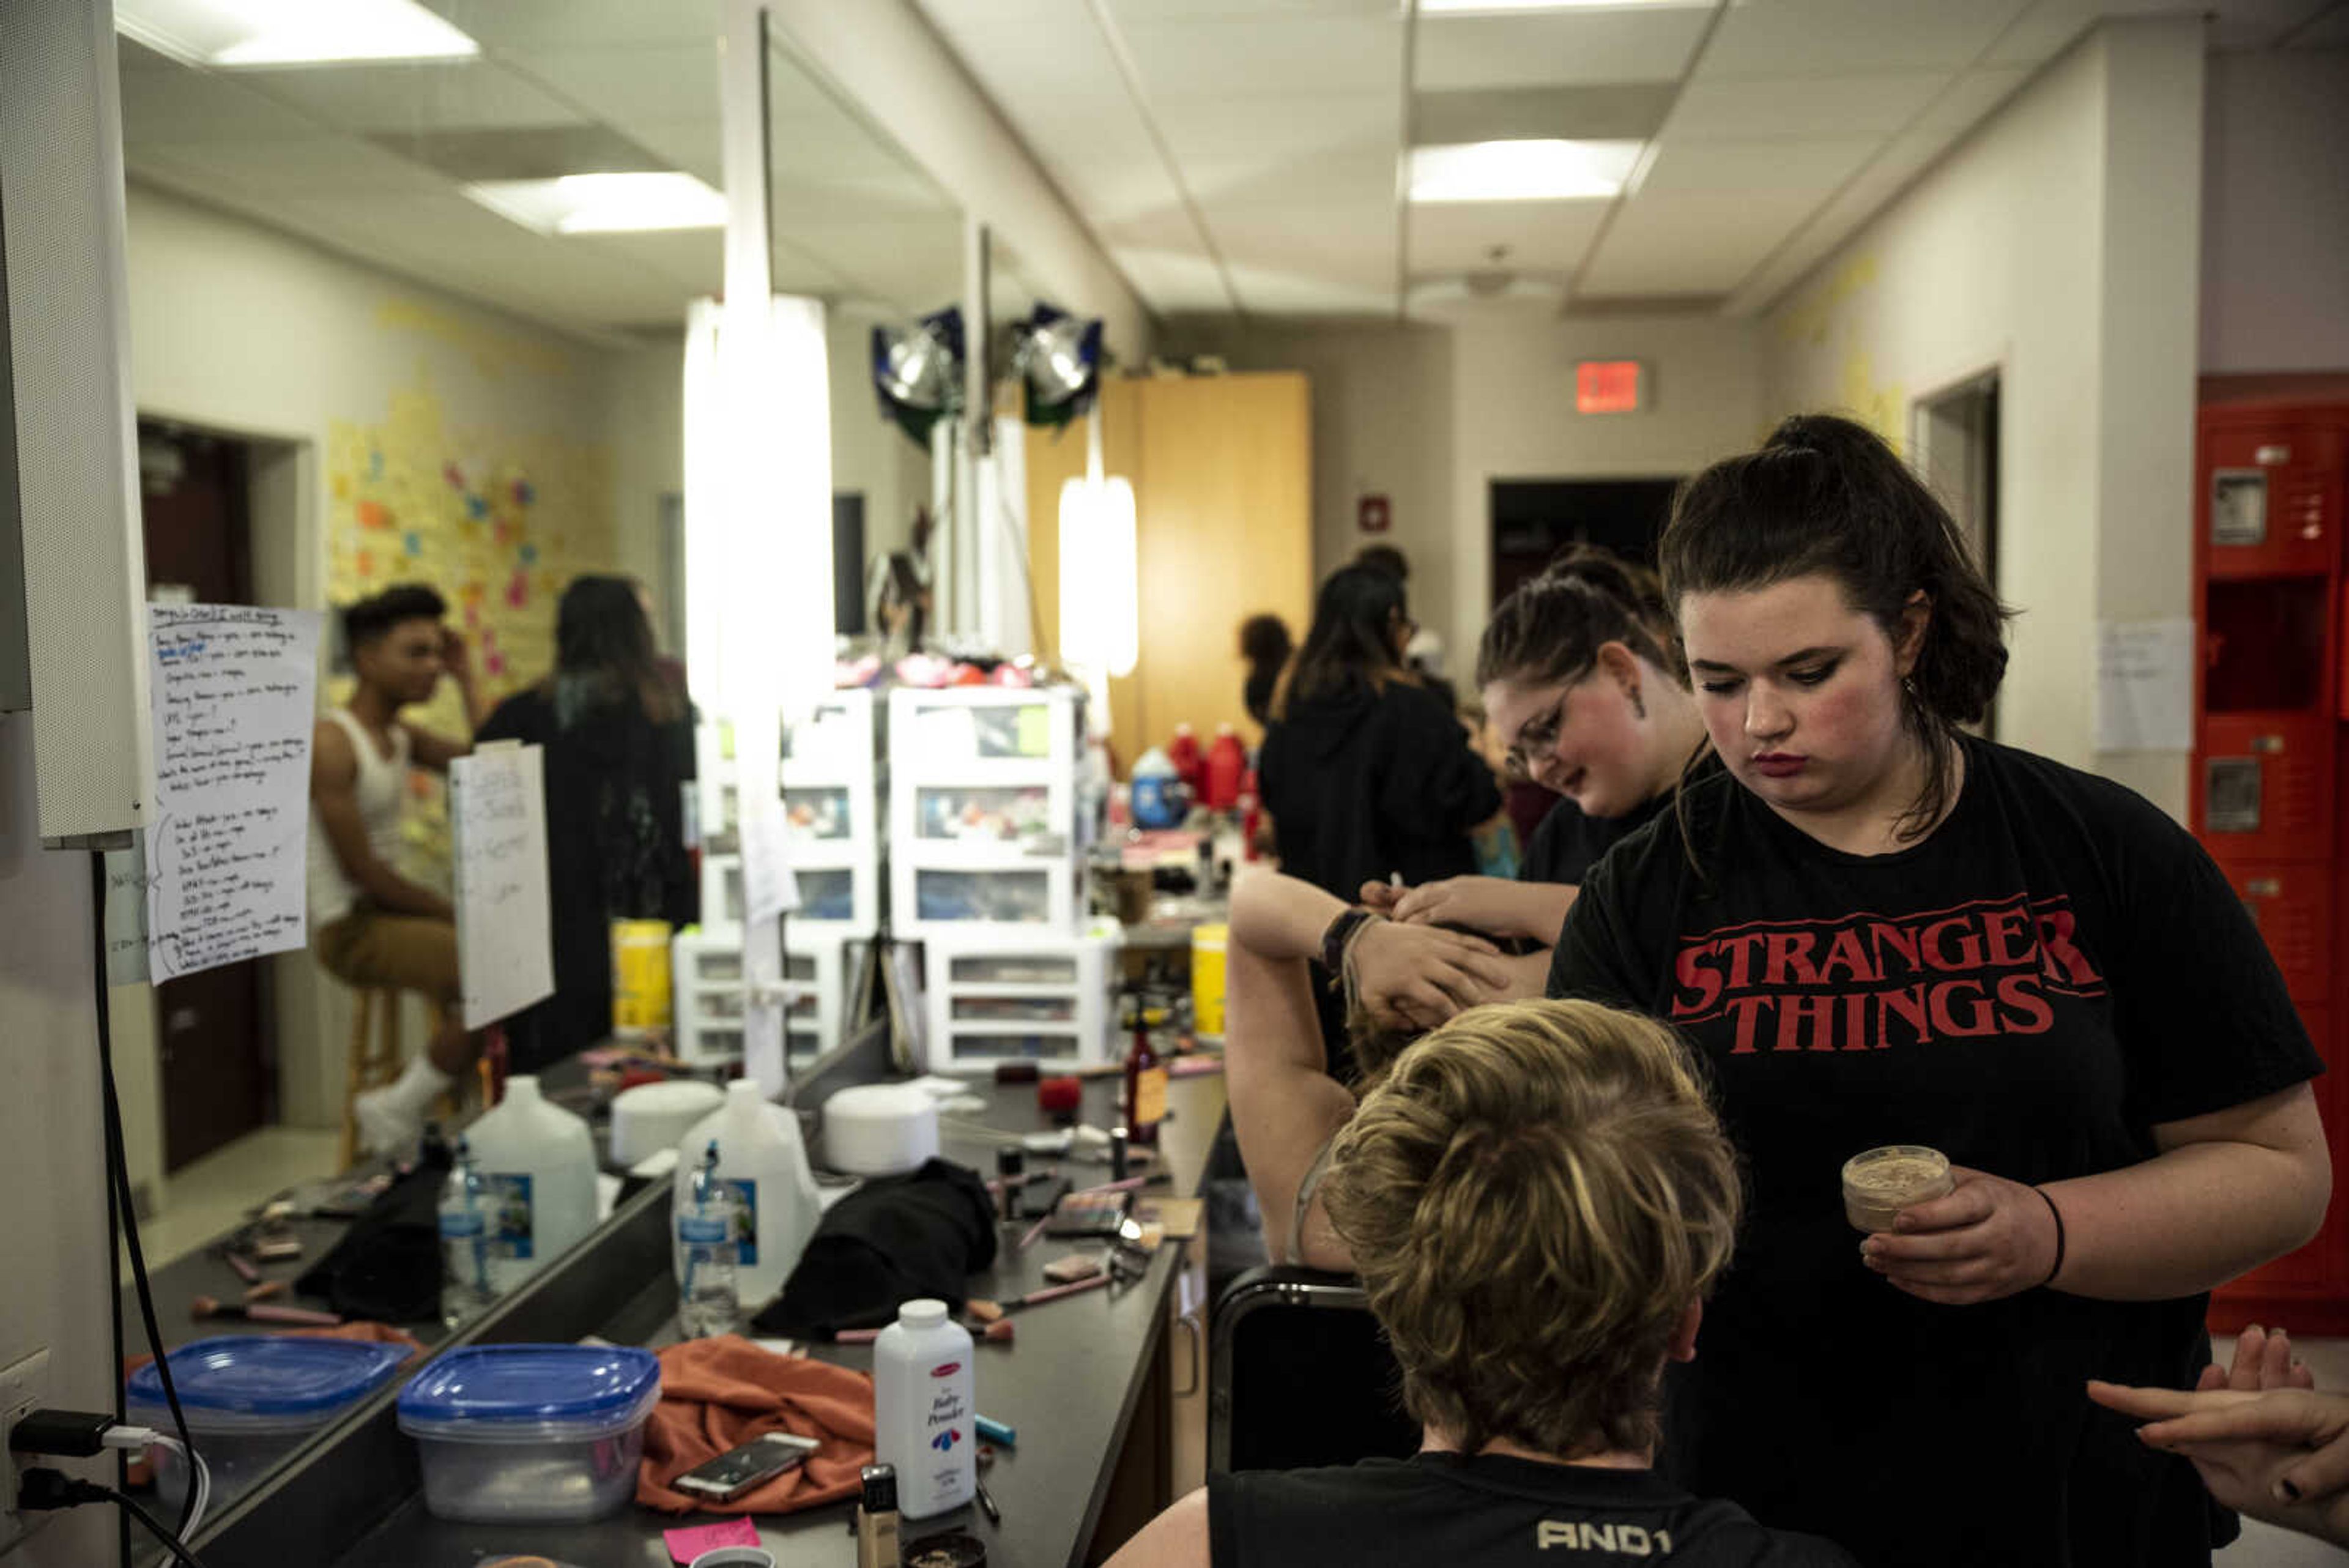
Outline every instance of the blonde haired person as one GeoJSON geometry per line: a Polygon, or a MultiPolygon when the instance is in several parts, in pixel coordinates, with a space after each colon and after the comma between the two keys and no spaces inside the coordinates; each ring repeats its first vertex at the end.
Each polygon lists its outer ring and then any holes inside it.
{"type": "Polygon", "coordinates": [[[1663,1366],[1692,1358],[1703,1298],[1732,1254],[1742,1199],[1736,1159],[1671,1031],[1645,1019],[1588,1003],[1528,1002],[1471,1010],[1402,1051],[1339,1135],[1324,1199],[1402,1369],[1402,1402],[1423,1427],[1423,1449],[1412,1459],[1306,1471],[1219,1474],[1144,1529],[1112,1560],[1113,1568],[1449,1563],[1462,1568],[1538,1563],[1820,1565],[1847,1568],[1851,1560],[1830,1543],[1762,1529],[1732,1502],[1699,1501],[1651,1471],[1663,1366]]]}

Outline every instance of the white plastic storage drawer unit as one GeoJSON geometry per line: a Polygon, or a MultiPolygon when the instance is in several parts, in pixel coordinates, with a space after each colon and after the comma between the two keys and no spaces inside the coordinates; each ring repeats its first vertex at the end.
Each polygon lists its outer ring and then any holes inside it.
{"type": "Polygon", "coordinates": [[[983,1072],[1006,1060],[1032,1060],[1048,1072],[1112,1060],[1113,960],[1120,943],[1113,925],[1081,935],[1059,937],[962,929],[930,936],[926,941],[928,1070],[983,1072]]]}
{"type": "Polygon", "coordinates": [[[1081,841],[1077,810],[1077,774],[1082,758],[1081,695],[1073,689],[957,688],[940,691],[898,689],[890,697],[892,924],[900,935],[921,939],[973,927],[1072,937],[1079,929],[1082,903],[1081,841]]]}

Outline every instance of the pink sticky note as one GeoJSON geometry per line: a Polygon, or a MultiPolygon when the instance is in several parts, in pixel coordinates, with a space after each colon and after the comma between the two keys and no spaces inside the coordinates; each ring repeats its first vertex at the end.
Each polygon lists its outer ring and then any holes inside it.
{"type": "Polygon", "coordinates": [[[662,1538],[671,1556],[678,1563],[689,1563],[698,1555],[726,1546],[759,1546],[758,1531],[748,1517],[714,1524],[667,1531],[662,1538]]]}

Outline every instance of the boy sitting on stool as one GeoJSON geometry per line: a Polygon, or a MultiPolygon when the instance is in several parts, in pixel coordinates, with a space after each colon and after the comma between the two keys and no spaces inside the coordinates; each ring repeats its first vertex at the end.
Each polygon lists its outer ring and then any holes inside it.
{"type": "Polygon", "coordinates": [[[1675,1037],[1655,1022],[1583,1002],[1535,1002],[1473,1008],[1405,1049],[1337,1137],[1320,1195],[1403,1372],[1403,1404],[1424,1426],[1417,1456],[1309,1471],[1219,1474],[1152,1522],[1112,1559],[1111,1568],[1248,1568],[1254,1564],[1628,1565],[1636,1563],[1851,1568],[1852,1559],[1826,1541],[1762,1528],[1733,1502],[1700,1501],[1654,1474],[1661,1374],[1668,1361],[1692,1359],[1703,1297],[1730,1258],[1743,1197],[1734,1156],[1675,1037]]]}

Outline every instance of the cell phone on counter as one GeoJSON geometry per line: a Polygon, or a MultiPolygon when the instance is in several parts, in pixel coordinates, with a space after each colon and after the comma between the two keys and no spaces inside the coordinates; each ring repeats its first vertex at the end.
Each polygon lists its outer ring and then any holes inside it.
{"type": "Polygon", "coordinates": [[[676,1490],[713,1501],[727,1502],[795,1468],[821,1447],[817,1440],[785,1433],[770,1433],[739,1446],[680,1475],[671,1484],[676,1490]]]}

